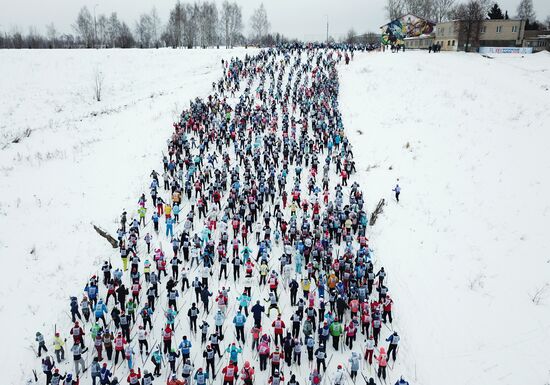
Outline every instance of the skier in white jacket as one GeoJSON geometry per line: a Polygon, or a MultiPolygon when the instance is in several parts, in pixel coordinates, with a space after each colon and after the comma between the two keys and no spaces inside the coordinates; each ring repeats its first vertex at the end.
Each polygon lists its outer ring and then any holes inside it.
{"type": "Polygon", "coordinates": [[[343,385],[345,381],[344,371],[343,370],[342,365],[338,365],[337,370],[333,377],[333,385],[343,385]]]}

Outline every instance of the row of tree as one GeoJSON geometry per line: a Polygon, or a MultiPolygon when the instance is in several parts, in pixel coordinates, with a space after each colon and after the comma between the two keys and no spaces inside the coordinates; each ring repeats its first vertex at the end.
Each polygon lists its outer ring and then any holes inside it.
{"type": "MultiPolygon", "coordinates": [[[[456,3],[455,0],[387,0],[386,7],[387,16],[392,20],[396,19],[405,14],[411,13],[419,17],[437,22],[458,19],[464,17],[464,13],[469,9],[471,14],[475,9],[476,16],[482,19],[509,19],[508,11],[503,12],[497,3],[493,3],[489,0],[477,0],[466,3],[456,3]]],[[[537,21],[536,15],[532,0],[521,0],[516,11],[516,17],[527,21],[526,29],[535,29],[550,28],[550,16],[547,17],[544,23],[537,21]]]]}
{"type": "MultiPolygon", "coordinates": [[[[460,39],[464,39],[464,50],[469,51],[471,47],[479,42],[482,24],[484,20],[491,19],[508,19],[508,14],[506,10],[504,15],[497,3],[492,5],[485,0],[470,0],[466,3],[461,3],[452,10],[451,17],[454,20],[460,20],[459,29],[460,39]]],[[[517,10],[517,19],[526,20],[526,29],[534,29],[545,28],[542,24],[537,22],[532,2],[532,0],[522,0],[517,10]]],[[[547,19],[547,29],[550,22],[550,16],[547,19]]]]}
{"type": "Polygon", "coordinates": [[[258,45],[270,45],[288,41],[280,34],[270,34],[270,25],[266,10],[263,4],[253,12],[250,22],[250,34],[247,39],[243,33],[244,26],[241,6],[236,2],[224,1],[219,9],[214,1],[196,1],[192,3],[183,3],[178,0],[170,11],[167,22],[163,24],[155,8],[147,13],[141,14],[132,29],[126,22],[119,19],[117,13],[93,15],[86,6],[81,8],[73,26],[74,33],[60,34],[52,23],[47,26],[45,35],[41,35],[34,27],[25,35],[16,27],[10,32],[0,32],[0,48],[128,48],[132,47],[149,48],[166,46],[171,47],[208,47],[224,45],[228,48],[237,45],[253,44],[258,45]]]}

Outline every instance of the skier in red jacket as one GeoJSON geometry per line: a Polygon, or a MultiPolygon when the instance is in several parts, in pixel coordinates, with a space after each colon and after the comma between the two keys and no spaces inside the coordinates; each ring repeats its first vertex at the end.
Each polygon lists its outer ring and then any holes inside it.
{"type": "Polygon", "coordinates": [[[270,356],[272,368],[272,377],[275,373],[275,372],[279,370],[281,362],[284,358],[284,353],[280,351],[279,346],[276,346],[275,350],[270,356]]]}
{"type": "Polygon", "coordinates": [[[222,372],[224,376],[223,381],[223,385],[233,385],[236,377],[238,373],[238,368],[237,364],[233,363],[231,363],[224,368],[223,367],[222,372]]]}
{"type": "Polygon", "coordinates": [[[127,382],[131,385],[137,385],[139,384],[139,380],[141,377],[141,370],[139,367],[137,373],[133,370],[135,369],[131,369],[129,374],[127,378],[127,382]]]}
{"type": "Polygon", "coordinates": [[[78,321],[76,321],[73,327],[70,331],[70,333],[73,337],[74,344],[80,344],[83,349],[84,347],[84,342],[83,337],[85,334],[83,330],[80,326],[78,321]]]}
{"type": "Polygon", "coordinates": [[[282,338],[285,325],[284,321],[282,320],[280,315],[278,315],[276,320],[272,322],[272,326],[274,329],[274,341],[277,346],[279,344],[279,340],[280,338],[280,343],[282,343],[282,338]]]}

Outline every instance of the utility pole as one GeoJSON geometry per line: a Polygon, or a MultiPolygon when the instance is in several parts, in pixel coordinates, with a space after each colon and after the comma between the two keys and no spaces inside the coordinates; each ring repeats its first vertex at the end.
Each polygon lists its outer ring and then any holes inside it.
{"type": "Polygon", "coordinates": [[[329,37],[329,23],[328,14],[324,16],[326,16],[326,44],[328,47],[329,37]]]}
{"type": "Polygon", "coordinates": [[[95,48],[97,37],[97,32],[96,15],[96,8],[98,5],[99,4],[95,4],[94,7],[94,35],[93,44],[93,48],[95,48]]]}

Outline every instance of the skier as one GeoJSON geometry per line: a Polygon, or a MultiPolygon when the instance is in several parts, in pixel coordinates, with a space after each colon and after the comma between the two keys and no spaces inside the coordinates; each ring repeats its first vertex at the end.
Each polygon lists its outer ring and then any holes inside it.
{"type": "Polygon", "coordinates": [[[244,325],[246,321],[246,317],[243,313],[242,315],[240,308],[235,316],[234,315],[233,321],[235,328],[236,340],[238,341],[242,341],[243,345],[245,343],[244,330],[244,325]]]}
{"type": "Polygon", "coordinates": [[[240,377],[243,381],[244,385],[252,385],[254,380],[254,375],[255,371],[253,366],[252,368],[249,361],[245,361],[244,365],[240,372],[240,377]]]}
{"type": "Polygon", "coordinates": [[[372,365],[373,356],[375,345],[374,338],[371,334],[366,341],[366,348],[364,358],[368,363],[370,365],[372,365]]]}
{"type": "Polygon", "coordinates": [[[127,381],[130,385],[135,385],[139,384],[139,379],[141,379],[141,368],[140,370],[139,368],[137,373],[132,369],[130,369],[130,373],[128,374],[127,381]]]}
{"type": "Polygon", "coordinates": [[[398,349],[398,345],[400,341],[400,338],[397,332],[393,332],[386,340],[389,344],[387,352],[388,361],[389,360],[393,358],[394,362],[396,360],[396,356],[398,349]]]}
{"type": "Polygon", "coordinates": [[[42,370],[43,372],[46,376],[46,384],[49,385],[51,382],[53,374],[52,371],[55,365],[53,359],[48,356],[41,360],[42,362],[42,370]]]}
{"type": "Polygon", "coordinates": [[[53,344],[56,357],[58,363],[60,363],[65,360],[65,354],[64,347],[66,339],[64,340],[60,337],[60,333],[59,332],[55,332],[54,340],[53,344]]]}
{"type": "Polygon", "coordinates": [[[75,343],[71,349],[72,353],[73,353],[74,367],[77,378],[78,377],[81,369],[83,373],[88,369],[85,366],[84,358],[83,360],[82,355],[82,354],[86,352],[88,349],[86,348],[82,349],[80,345],[75,343]]]}
{"type": "Polygon", "coordinates": [[[231,362],[226,366],[222,369],[223,377],[223,385],[233,385],[237,374],[238,374],[238,367],[235,363],[231,362]]]}
{"type": "Polygon", "coordinates": [[[396,184],[396,186],[391,190],[395,192],[395,198],[398,203],[399,201],[399,197],[401,189],[402,188],[398,185],[400,184],[396,184]]]}
{"type": "Polygon", "coordinates": [[[404,380],[402,376],[401,376],[399,380],[394,384],[397,385],[409,385],[409,381],[408,383],[406,380],[404,380]]]}
{"type": "Polygon", "coordinates": [[[46,352],[48,352],[43,335],[39,332],[36,332],[35,341],[39,342],[38,343],[38,351],[37,356],[40,357],[43,349],[46,352]]]}
{"type": "Polygon", "coordinates": [[[377,374],[378,378],[382,378],[385,382],[386,378],[386,376],[387,358],[386,353],[384,347],[381,347],[378,356],[375,356],[375,358],[378,362],[378,367],[377,374]]]}
{"type": "Polygon", "coordinates": [[[192,347],[192,344],[190,340],[184,335],[182,338],[182,340],[178,346],[178,348],[181,352],[182,358],[185,362],[190,356],[190,351],[192,347]]]}
{"type": "Polygon", "coordinates": [[[282,385],[284,381],[284,375],[281,374],[278,369],[275,369],[275,370],[271,376],[268,381],[268,384],[273,385],[282,385]]]}
{"type": "Polygon", "coordinates": [[[334,318],[336,319],[331,323],[329,328],[333,343],[333,347],[337,352],[339,349],[339,344],[340,336],[343,331],[342,325],[338,322],[338,318],[334,318]]]}
{"type": "Polygon", "coordinates": [[[202,368],[199,368],[195,374],[194,378],[196,383],[196,385],[206,385],[207,382],[209,378],[209,373],[207,370],[203,371],[202,368]]]}
{"type": "Polygon", "coordinates": [[[196,334],[197,332],[197,320],[199,312],[198,307],[197,309],[196,303],[193,302],[191,307],[188,311],[187,314],[189,318],[191,332],[196,334]]]}
{"type": "Polygon", "coordinates": [[[360,361],[360,357],[359,353],[355,352],[352,352],[352,354],[348,361],[350,364],[350,378],[355,382],[356,377],[359,370],[360,361]]]}
{"type": "Polygon", "coordinates": [[[99,374],[100,384],[103,385],[108,385],[111,383],[110,378],[112,375],[111,371],[109,370],[107,366],[108,366],[107,363],[103,363],[102,367],[100,370],[99,374]]]}
{"type": "Polygon", "coordinates": [[[337,369],[333,376],[333,384],[336,385],[341,385],[343,384],[345,379],[343,370],[342,365],[338,364],[337,369]]]}

